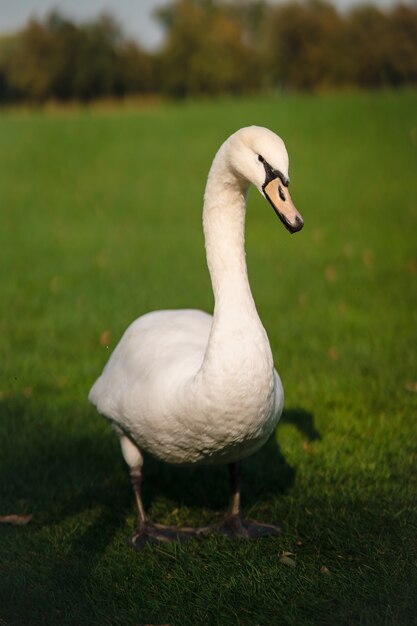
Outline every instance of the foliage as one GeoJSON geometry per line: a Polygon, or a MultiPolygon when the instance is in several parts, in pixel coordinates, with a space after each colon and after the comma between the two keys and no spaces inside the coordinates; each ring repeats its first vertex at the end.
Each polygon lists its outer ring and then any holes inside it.
{"type": "Polygon", "coordinates": [[[160,19],[166,26],[168,34],[166,43],[161,55],[162,77],[163,89],[170,94],[177,96],[226,93],[234,94],[259,88],[259,69],[256,54],[244,43],[242,25],[233,12],[229,12],[213,1],[199,2],[192,0],[179,0],[171,6],[159,12],[160,19]]]}
{"type": "Polygon", "coordinates": [[[124,42],[119,28],[112,17],[104,15],[94,22],[79,27],[56,12],[52,12],[44,24],[32,20],[21,34],[12,51],[4,55],[3,72],[12,93],[34,101],[43,101],[49,98],[64,100],[75,99],[88,100],[94,97],[123,94],[132,91],[138,92],[152,89],[152,58],[132,42],[124,42]]]}
{"type": "Polygon", "coordinates": [[[417,6],[411,7],[400,5],[394,8],[390,15],[379,11],[374,7],[359,7],[349,16],[347,33],[350,64],[350,75],[352,82],[362,87],[369,86],[416,84],[417,80],[417,6]]]}
{"type": "MultiPolygon", "coordinates": [[[[17,527],[0,524],[0,623],[9,626],[135,626],[145,624],[180,626],[394,626],[415,624],[417,612],[417,482],[416,463],[417,357],[415,341],[417,318],[417,192],[416,165],[417,93],[403,92],[269,96],[97,112],[93,105],[48,114],[42,111],[5,111],[0,119],[0,287],[2,311],[0,318],[0,515],[33,514],[30,525],[17,527]],[[138,555],[125,542],[134,527],[134,500],[126,467],[113,431],[87,402],[87,392],[127,325],[140,314],[159,308],[194,307],[212,311],[212,296],[205,262],[201,222],[202,197],[209,164],[222,139],[239,127],[253,123],[266,125],[284,137],[290,153],[292,197],[306,220],[304,230],[291,237],[257,190],[250,191],[246,231],[248,267],[258,311],[267,330],[286,393],[286,410],[273,439],[243,466],[243,505],[247,515],[283,526],[283,536],[252,543],[211,538],[206,541],[150,548],[138,555]]],[[[228,501],[226,468],[173,468],[146,458],[143,499],[153,519],[162,523],[202,524],[219,515],[228,501]]]]}
{"type": "Polygon", "coordinates": [[[111,16],[103,15],[93,22],[78,25],[54,11],[42,23],[33,19],[19,35],[0,39],[0,101],[22,99],[39,102],[49,99],[65,100],[79,99],[84,101],[103,96],[122,96],[129,93],[141,94],[160,93],[179,98],[193,96],[248,93],[268,89],[310,90],[352,86],[376,88],[417,84],[417,5],[395,5],[389,11],[370,6],[358,6],[346,15],[324,0],[295,1],[283,4],[270,4],[264,0],[174,0],[157,12],[156,17],[165,29],[165,42],[161,49],[153,53],[146,52],[136,42],[126,41],[120,28],[111,16]]]}
{"type": "Polygon", "coordinates": [[[311,89],[318,86],[326,86],[337,85],[344,80],[345,51],[343,45],[344,24],[342,18],[332,5],[316,0],[306,4],[298,4],[294,3],[281,6],[271,11],[270,19],[268,23],[268,33],[270,62],[273,78],[285,88],[290,87],[296,89],[311,89]]]}

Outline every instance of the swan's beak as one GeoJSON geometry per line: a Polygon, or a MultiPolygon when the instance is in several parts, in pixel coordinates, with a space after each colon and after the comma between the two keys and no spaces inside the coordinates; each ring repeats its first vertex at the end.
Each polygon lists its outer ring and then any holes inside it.
{"type": "Polygon", "coordinates": [[[294,233],[302,229],[304,222],[302,217],[295,207],[292,200],[287,186],[284,185],[279,177],[277,177],[270,181],[265,185],[263,187],[264,194],[274,209],[284,226],[292,233],[294,233]]]}

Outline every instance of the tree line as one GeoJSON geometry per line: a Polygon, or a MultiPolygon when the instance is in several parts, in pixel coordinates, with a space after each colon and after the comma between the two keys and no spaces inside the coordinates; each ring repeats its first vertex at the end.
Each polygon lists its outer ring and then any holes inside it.
{"type": "Polygon", "coordinates": [[[127,40],[113,16],[103,15],[90,23],[76,24],[55,10],[42,21],[32,19],[20,33],[0,38],[0,102],[24,101],[41,102],[52,99],[63,101],[80,100],[85,101],[101,97],[120,97],[132,94],[160,94],[180,98],[192,96],[249,93],[267,89],[312,90],[349,86],[375,88],[417,84],[417,5],[397,5],[388,11],[372,6],[359,6],[344,14],[324,0],[308,0],[271,6],[266,0],[175,0],[155,13],[165,30],[164,46],[152,54],[137,43],[127,40]]]}

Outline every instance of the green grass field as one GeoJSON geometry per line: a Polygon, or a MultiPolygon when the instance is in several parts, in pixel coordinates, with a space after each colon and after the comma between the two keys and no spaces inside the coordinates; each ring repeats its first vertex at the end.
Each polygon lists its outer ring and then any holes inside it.
{"type": "MultiPolygon", "coordinates": [[[[417,425],[417,92],[395,93],[270,97],[212,103],[161,105],[149,109],[79,110],[51,113],[5,111],[0,116],[0,292],[1,296],[0,389],[0,514],[33,514],[28,526],[0,525],[0,626],[65,625],[135,626],[140,624],[269,626],[274,625],[408,625],[417,624],[417,425]],[[244,465],[243,503],[250,516],[283,526],[283,536],[253,543],[214,538],[187,544],[148,548],[139,555],[125,543],[134,526],[135,512],[127,470],[112,430],[87,402],[87,393],[126,326],[138,315],[157,308],[193,307],[212,310],[212,294],[205,262],[201,224],[202,196],[209,164],[220,143],[235,129],[253,123],[268,126],[285,139],[290,156],[291,194],[305,221],[304,231],[290,237],[265,201],[252,189],[247,215],[247,256],[252,287],[286,391],[286,409],[273,439],[244,465]]],[[[174,469],[147,458],[144,498],[152,518],[163,523],[200,523],[216,517],[227,505],[228,489],[226,468],[174,469]]]]}

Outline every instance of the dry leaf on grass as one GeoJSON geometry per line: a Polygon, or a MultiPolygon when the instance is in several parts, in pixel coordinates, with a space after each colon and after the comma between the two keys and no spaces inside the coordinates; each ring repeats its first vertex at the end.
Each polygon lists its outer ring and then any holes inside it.
{"type": "Polygon", "coordinates": [[[336,281],[337,279],[337,270],[335,266],[333,265],[327,265],[324,273],[326,281],[332,283],[336,281]]]}
{"type": "Polygon", "coordinates": [[[101,268],[105,268],[108,264],[108,257],[107,252],[106,250],[102,250],[97,253],[97,254],[95,258],[95,262],[97,266],[101,268]]]}
{"type": "Polygon", "coordinates": [[[308,296],[305,294],[300,294],[298,300],[300,308],[301,307],[305,307],[308,303],[308,296]]]}
{"type": "Polygon", "coordinates": [[[108,348],[111,341],[111,331],[109,330],[105,330],[101,333],[100,338],[100,344],[105,347],[108,348]]]}
{"type": "Polygon", "coordinates": [[[290,558],[295,556],[293,552],[284,551],[278,560],[282,563],[290,567],[295,568],[296,564],[296,561],[292,558],[290,558]]]}
{"type": "Polygon", "coordinates": [[[337,348],[335,346],[331,346],[328,350],[327,353],[328,359],[332,361],[333,361],[337,360],[338,356],[337,348]]]}
{"type": "Polygon", "coordinates": [[[343,301],[342,300],[339,304],[338,308],[338,312],[340,316],[344,316],[346,313],[347,307],[345,302],[343,301]]]}
{"type": "Polygon", "coordinates": [[[414,274],[416,274],[417,272],[417,262],[414,258],[410,258],[407,265],[409,273],[414,274]]]}
{"type": "Polygon", "coordinates": [[[312,234],[314,243],[316,244],[320,244],[322,242],[323,238],[323,230],[319,228],[316,228],[313,232],[312,234]]]}
{"type": "Polygon", "coordinates": [[[0,523],[6,523],[14,525],[24,525],[28,524],[31,520],[33,516],[30,514],[22,515],[10,514],[12,515],[0,516],[0,523]]]}
{"type": "Polygon", "coordinates": [[[305,440],[302,446],[304,451],[309,454],[312,455],[316,454],[315,453],[315,450],[313,446],[309,442],[305,440]]]}
{"type": "Polygon", "coordinates": [[[374,254],[372,250],[366,250],[363,252],[362,259],[363,263],[365,267],[370,268],[373,266],[374,258],[374,254]]]}
{"type": "Polygon", "coordinates": [[[324,574],[329,575],[331,574],[329,569],[325,566],[322,566],[320,569],[320,573],[324,574]]]}
{"type": "Polygon", "coordinates": [[[352,257],[354,253],[354,249],[353,245],[349,242],[347,242],[343,247],[343,252],[345,257],[348,258],[352,258],[352,257]]]}

